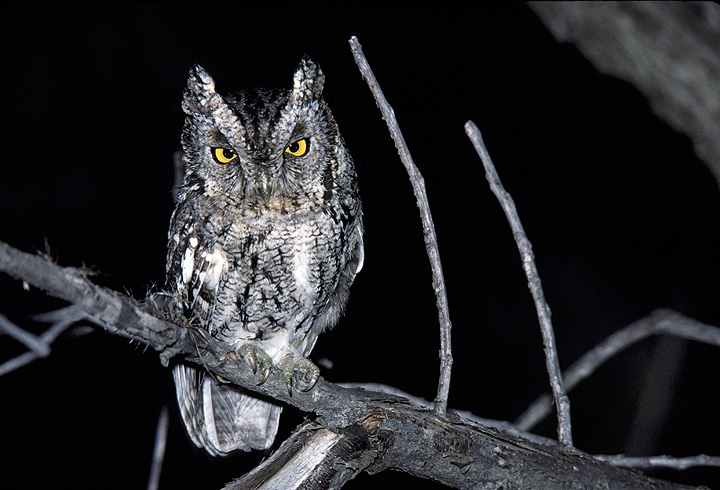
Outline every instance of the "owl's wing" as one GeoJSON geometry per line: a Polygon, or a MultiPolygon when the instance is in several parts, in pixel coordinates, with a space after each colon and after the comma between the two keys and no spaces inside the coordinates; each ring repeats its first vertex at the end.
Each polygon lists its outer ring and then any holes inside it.
{"type": "Polygon", "coordinates": [[[220,248],[212,244],[208,245],[200,244],[198,238],[191,235],[186,242],[186,248],[180,259],[179,269],[176,274],[178,281],[178,289],[182,291],[183,302],[186,316],[198,318],[202,326],[212,335],[212,317],[217,293],[223,274],[227,273],[228,263],[225,255],[220,248]]]}
{"type": "MultiPolygon", "coordinates": [[[[236,450],[246,451],[267,449],[273,442],[278,428],[281,407],[245,394],[241,388],[220,382],[207,372],[185,365],[176,365],[173,371],[178,401],[184,423],[193,441],[197,446],[205,448],[212,456],[224,455],[236,450]]],[[[181,258],[179,284],[184,293],[185,308],[188,312],[199,319],[202,327],[213,334],[213,312],[216,306],[218,288],[223,275],[227,273],[227,259],[219,247],[206,248],[193,237],[187,239],[187,247],[181,258]]]]}
{"type": "Polygon", "coordinates": [[[238,449],[245,451],[267,449],[274,441],[278,428],[281,407],[245,394],[242,389],[233,385],[219,383],[216,379],[207,373],[185,365],[176,365],[173,372],[176,386],[176,392],[183,420],[194,443],[200,447],[204,447],[212,456],[224,455],[238,449]]]}

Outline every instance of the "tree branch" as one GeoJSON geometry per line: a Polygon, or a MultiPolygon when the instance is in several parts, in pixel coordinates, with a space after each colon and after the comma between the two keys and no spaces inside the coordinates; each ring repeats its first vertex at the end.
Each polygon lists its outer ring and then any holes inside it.
{"type": "MultiPolygon", "coordinates": [[[[720,328],[704,324],[673,311],[661,309],[655,311],[648,316],[633,323],[612,334],[586,353],[563,374],[568,392],[608,360],[632,345],[652,335],[663,334],[676,336],[720,347],[720,328]]],[[[530,430],[548,414],[552,407],[552,398],[548,393],[537,398],[519,418],[514,423],[520,430],[530,430]]]]}
{"type": "Polygon", "coordinates": [[[535,263],[531,244],[526,235],[511,196],[504,188],[496,171],[478,128],[471,120],[465,124],[465,130],[472,142],[484,166],[487,179],[493,192],[499,201],[509,222],[522,259],[523,268],[527,277],[530,290],[535,304],[543,339],[546,364],[558,417],[558,431],[560,443],[567,447],[573,447],[570,412],[570,402],[566,393],[560,369],[549,307],[545,299],[539,275],[535,263]]]}
{"type": "Polygon", "coordinates": [[[162,353],[160,358],[165,366],[170,358],[178,353],[187,351],[189,346],[186,329],[182,329],[152,314],[131,298],[93,284],[80,270],[73,268],[61,268],[47,259],[19,251],[0,241],[0,271],[41,289],[52,296],[65,300],[72,304],[90,320],[112,333],[123,336],[153,347],[162,353]]]}
{"type": "Polygon", "coordinates": [[[50,348],[48,344],[41,339],[22,329],[13,323],[5,316],[0,313],[0,331],[6,334],[25,345],[28,349],[38,357],[47,357],[50,353],[50,348]]]}
{"type": "Polygon", "coordinates": [[[708,165],[720,185],[720,92],[717,88],[720,84],[720,7],[714,2],[533,2],[529,4],[559,42],[573,42],[586,57],[602,72],[629,81],[645,94],[655,112],[677,130],[691,137],[696,154],[708,165]]]}
{"type": "Polygon", "coordinates": [[[435,411],[442,416],[446,414],[452,366],[451,337],[451,325],[445,285],[436,234],[425,188],[424,179],[414,163],[392,108],[385,97],[363,53],[362,48],[357,38],[354,36],[349,40],[355,61],[363,77],[367,82],[386,123],[399,154],[401,160],[409,176],[420,212],[426,249],[430,261],[433,281],[432,285],[435,292],[440,324],[440,373],[437,394],[435,401],[435,411]]]}
{"type": "MultiPolygon", "coordinates": [[[[79,315],[73,314],[74,307],[69,307],[61,311],[61,315],[56,317],[48,314],[34,316],[35,320],[44,321],[49,320],[52,324],[38,339],[39,343],[47,347],[47,351],[34,349],[22,354],[3,363],[0,367],[0,376],[15,370],[30,363],[39,358],[44,357],[50,354],[50,344],[66,330],[71,325],[84,318],[84,315],[79,315]]],[[[17,329],[21,330],[5,318],[3,314],[0,316],[17,329]]],[[[5,328],[8,328],[6,323],[5,328]]]]}
{"type": "MultiPolygon", "coordinates": [[[[440,482],[454,488],[523,488],[549,489],[596,488],[633,489],[685,489],[689,487],[648,478],[631,471],[613,467],[578,451],[567,453],[560,446],[542,444],[461,418],[451,411],[444,417],[433,411],[408,405],[402,397],[356,389],[342,388],[321,378],[311,391],[288,394],[282,372],[274,368],[264,385],[256,386],[257,378],[246,363],[238,361],[234,353],[224,344],[205,337],[193,328],[174,325],[132,299],[93,284],[75,269],[60,267],[47,259],[22,252],[0,242],[0,270],[60,298],[73,302],[76,308],[109,332],[129,338],[156,349],[165,357],[174,352],[233,383],[316,415],[314,425],[299,429],[298,434],[322,430],[319,441],[326,445],[326,458],[317,458],[312,476],[335,470],[336,480],[321,480],[324,486],[311,487],[306,479],[297,488],[329,488],[330,481],[342,483],[363,469],[372,474],[390,468],[440,482]],[[347,468],[338,475],[338,467],[347,468]]],[[[304,457],[286,459],[288,474],[293,474],[293,464],[303,463],[304,457]]],[[[256,470],[262,472],[277,459],[270,458],[256,470]]],[[[289,443],[278,452],[278,459],[287,453],[283,449],[293,445],[289,443]]],[[[276,473],[268,470],[264,475],[269,478],[276,473]]]]}
{"type": "Polygon", "coordinates": [[[158,490],[165,453],[169,421],[168,410],[167,406],[163,405],[160,411],[158,419],[152,458],[150,474],[148,481],[147,490],[158,490]]]}
{"type": "Polygon", "coordinates": [[[702,454],[700,455],[685,457],[675,457],[663,455],[659,456],[641,457],[630,457],[622,455],[595,455],[594,457],[599,460],[608,462],[614,466],[621,467],[639,469],[664,468],[669,468],[679,470],[685,470],[692,467],[703,466],[709,466],[720,467],[720,457],[715,457],[702,454]]]}

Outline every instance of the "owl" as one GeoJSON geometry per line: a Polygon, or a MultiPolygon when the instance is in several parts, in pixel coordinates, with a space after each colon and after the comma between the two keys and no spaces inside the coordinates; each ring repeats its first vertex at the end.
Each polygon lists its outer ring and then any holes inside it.
{"type": "MultiPolygon", "coordinates": [[[[317,367],[307,359],[320,333],[335,324],[345,307],[351,284],[363,265],[364,254],[361,204],[353,161],[323,95],[324,76],[317,64],[304,56],[295,72],[291,89],[249,89],[225,95],[216,92],[214,80],[200,65],[191,68],[182,104],[186,118],[181,138],[185,171],[169,227],[166,289],[172,314],[211,337],[226,344],[258,374],[261,384],[267,378],[271,365],[283,371],[289,389],[310,390],[320,376],[317,367]]],[[[178,402],[184,423],[194,443],[216,456],[236,450],[268,449],[276,436],[281,407],[252,395],[196,366],[177,364],[173,370],[178,402]]]]}

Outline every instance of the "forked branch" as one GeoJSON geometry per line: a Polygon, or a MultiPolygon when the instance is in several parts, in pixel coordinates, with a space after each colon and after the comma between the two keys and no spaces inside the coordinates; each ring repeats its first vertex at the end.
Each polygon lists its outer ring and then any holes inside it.
{"type": "MultiPolygon", "coordinates": [[[[650,336],[662,334],[680,337],[720,347],[720,328],[711,325],[707,325],[670,310],[656,310],[648,316],[637,321],[612,334],[585,354],[562,374],[568,391],[595,372],[602,364],[632,345],[650,336]]],[[[515,421],[514,425],[521,430],[530,430],[548,414],[552,407],[552,397],[547,394],[537,398],[523,414],[515,421]]]]}
{"type": "MultiPolygon", "coordinates": [[[[635,489],[639,488],[670,489],[689,489],[685,486],[651,479],[633,472],[617,468],[576,451],[570,454],[558,446],[541,444],[498,429],[477,424],[450,412],[443,418],[435,412],[409,405],[401,397],[357,389],[347,389],[320,379],[311,391],[288,394],[283,373],[274,367],[266,382],[259,387],[250,367],[236,358],[226,345],[196,334],[191,328],[172,324],[130,298],[93,284],[74,269],[60,267],[47,259],[22,252],[0,242],[0,271],[56,296],[74,303],[73,309],[111,333],[129,338],[158,350],[163,358],[174,353],[237,385],[316,415],[314,425],[300,427],[310,437],[316,433],[319,441],[328,445],[327,457],[316,459],[316,465],[307,475],[325,475],[319,479],[288,482],[289,486],[267,486],[262,478],[243,489],[270,488],[274,490],[296,488],[324,490],[333,482],[340,485],[362,470],[372,474],[391,468],[423,478],[435,480],[453,488],[477,488],[484,484],[496,487],[550,489],[594,488],[635,489]]],[[[282,467],[288,475],[294,474],[295,465],[304,465],[304,457],[282,459],[284,444],[278,454],[282,464],[263,471],[279,461],[273,456],[257,470],[270,478],[282,467]]]]}

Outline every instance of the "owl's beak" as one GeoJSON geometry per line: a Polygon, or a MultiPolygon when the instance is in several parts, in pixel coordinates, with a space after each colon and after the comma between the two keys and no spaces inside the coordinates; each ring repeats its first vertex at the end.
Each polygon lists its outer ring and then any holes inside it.
{"type": "Polygon", "coordinates": [[[257,193],[263,200],[266,205],[270,205],[269,204],[275,192],[276,187],[273,176],[266,172],[261,172],[258,177],[257,188],[257,193]]]}

